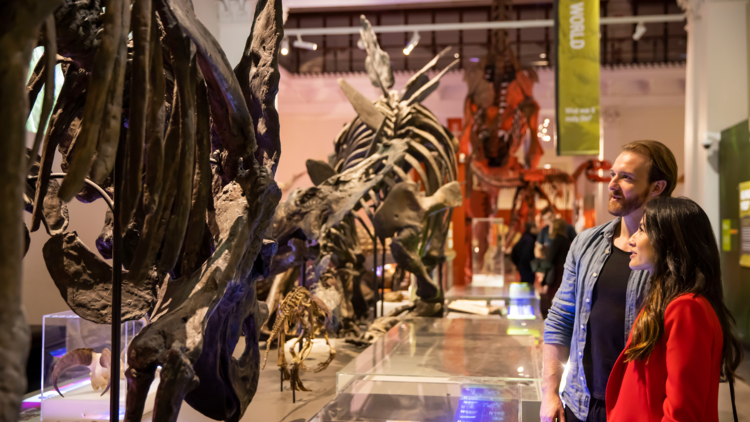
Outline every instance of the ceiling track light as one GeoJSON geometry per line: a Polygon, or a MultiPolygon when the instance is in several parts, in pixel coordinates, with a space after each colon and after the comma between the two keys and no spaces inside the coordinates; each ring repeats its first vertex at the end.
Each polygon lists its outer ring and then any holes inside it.
{"type": "Polygon", "coordinates": [[[297,39],[293,42],[293,46],[296,48],[304,49],[313,51],[317,50],[317,44],[312,42],[303,41],[300,35],[297,35],[297,39]]]}
{"type": "Polygon", "coordinates": [[[416,30],[413,34],[411,39],[407,45],[404,49],[403,52],[405,55],[409,55],[417,45],[418,44],[421,37],[417,31],[416,30]]]}
{"type": "Polygon", "coordinates": [[[634,32],[631,38],[635,41],[639,41],[645,33],[647,29],[643,21],[642,21],[637,24],[634,32]]]}
{"type": "Polygon", "coordinates": [[[284,37],[281,42],[281,48],[280,50],[281,54],[285,56],[288,55],[289,51],[289,42],[287,37],[284,37]]]}

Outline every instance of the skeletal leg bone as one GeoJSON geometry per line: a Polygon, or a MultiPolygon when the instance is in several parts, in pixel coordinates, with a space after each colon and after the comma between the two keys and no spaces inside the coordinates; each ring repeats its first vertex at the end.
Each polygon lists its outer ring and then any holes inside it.
{"type": "Polygon", "coordinates": [[[25,366],[28,354],[30,333],[23,313],[21,293],[23,251],[24,247],[23,196],[26,184],[27,166],[24,127],[29,107],[26,80],[28,76],[28,64],[42,23],[61,2],[53,0],[41,0],[33,2],[25,0],[7,0],[2,7],[6,18],[0,28],[0,96],[7,105],[0,110],[0,125],[3,129],[0,138],[0,190],[4,195],[0,205],[0,224],[3,228],[0,232],[0,375],[0,422],[12,422],[17,420],[21,399],[26,390],[25,366]]]}
{"type": "Polygon", "coordinates": [[[192,367],[191,363],[181,345],[175,343],[167,353],[166,360],[160,373],[160,383],[157,392],[156,399],[154,404],[153,421],[158,422],[176,422],[181,406],[186,394],[198,386],[199,381],[192,367]]]}

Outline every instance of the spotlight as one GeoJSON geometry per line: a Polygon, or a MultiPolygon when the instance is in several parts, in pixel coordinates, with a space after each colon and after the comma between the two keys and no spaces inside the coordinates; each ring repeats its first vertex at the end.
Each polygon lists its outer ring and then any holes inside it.
{"type": "Polygon", "coordinates": [[[540,58],[544,59],[548,56],[544,53],[541,53],[539,56],[540,58]]]}
{"type": "Polygon", "coordinates": [[[636,27],[634,32],[632,36],[632,40],[639,41],[645,33],[647,29],[644,23],[645,22],[639,22],[636,27]]]}
{"type": "Polygon", "coordinates": [[[405,48],[404,48],[403,52],[405,55],[409,55],[417,45],[420,39],[420,37],[419,33],[415,31],[411,39],[405,48]]]}
{"type": "Polygon", "coordinates": [[[459,57],[459,53],[455,53],[454,56],[454,58],[458,59],[459,57]]]}
{"type": "Polygon", "coordinates": [[[357,47],[361,50],[365,50],[366,48],[366,46],[364,40],[360,37],[357,42],[357,47]]]}
{"type": "Polygon", "coordinates": [[[289,51],[289,42],[287,37],[284,37],[281,42],[281,49],[280,51],[282,55],[288,55],[289,51]]]}
{"type": "Polygon", "coordinates": [[[292,43],[294,47],[308,50],[317,50],[317,45],[316,43],[303,41],[299,35],[298,35],[296,40],[292,43]]]}

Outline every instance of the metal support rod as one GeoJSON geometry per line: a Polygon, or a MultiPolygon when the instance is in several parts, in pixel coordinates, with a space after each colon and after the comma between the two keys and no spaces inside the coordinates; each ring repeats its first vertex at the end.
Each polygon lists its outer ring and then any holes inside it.
{"type": "Polygon", "coordinates": [[[293,396],[293,404],[296,403],[296,390],[295,375],[293,372],[291,375],[291,380],[290,380],[293,396]]]}
{"type": "MultiPolygon", "coordinates": [[[[280,392],[283,392],[283,368],[279,368],[280,372],[280,392]]],[[[283,346],[282,349],[283,351],[283,346]]]]}
{"type": "Polygon", "coordinates": [[[384,315],[384,300],[385,278],[386,255],[387,253],[385,239],[382,239],[382,247],[383,251],[382,256],[381,279],[380,288],[380,304],[381,302],[380,316],[383,317],[384,315]]]}
{"type": "MultiPolygon", "coordinates": [[[[306,265],[307,261],[305,260],[302,264],[301,269],[301,273],[300,286],[307,288],[306,287],[306,265]]],[[[302,332],[302,324],[300,321],[298,329],[298,336],[301,336],[302,332]]],[[[302,350],[302,341],[298,342],[299,348],[299,352],[303,351],[302,350]]]]}
{"type": "Polygon", "coordinates": [[[444,293],[443,274],[443,266],[445,261],[445,257],[441,257],[439,261],[438,268],[438,277],[439,289],[441,297],[444,297],[444,293]]]}
{"type": "Polygon", "coordinates": [[[114,192],[113,225],[113,245],[112,254],[113,260],[112,283],[112,303],[111,308],[112,312],[111,339],[112,355],[110,372],[111,376],[110,403],[110,422],[119,422],[120,375],[121,333],[121,289],[122,267],[122,241],[120,223],[120,195],[122,179],[124,148],[124,136],[121,135],[118,146],[113,178],[114,192]]]}
{"type": "MultiPolygon", "coordinates": [[[[377,246],[378,242],[377,241],[377,237],[373,236],[372,240],[373,242],[373,279],[374,283],[373,285],[377,290],[377,279],[378,281],[377,272],[377,263],[378,259],[377,246]]],[[[373,309],[373,317],[376,318],[377,308],[373,309]]]]}
{"type": "MultiPolygon", "coordinates": [[[[85,178],[84,183],[92,188],[97,191],[110,209],[114,214],[114,204],[112,200],[103,188],[99,185],[87,178],[85,178]]],[[[51,173],[49,177],[50,180],[55,179],[63,179],[67,173],[51,173]]],[[[34,176],[28,176],[27,179],[31,186],[36,186],[36,180],[40,176],[36,175],[34,176]]]]}
{"type": "MultiPolygon", "coordinates": [[[[544,27],[554,27],[554,19],[541,19],[537,20],[499,21],[453,23],[423,24],[395,25],[379,25],[371,27],[375,33],[392,33],[422,31],[426,32],[433,31],[441,31],[497,29],[533,28],[544,27]]],[[[680,22],[686,19],[685,14],[666,14],[662,15],[625,16],[617,17],[600,17],[600,25],[649,23],[680,22]]],[[[301,28],[289,28],[284,31],[286,36],[340,35],[353,34],[359,34],[361,27],[357,26],[345,27],[301,28]]]]}

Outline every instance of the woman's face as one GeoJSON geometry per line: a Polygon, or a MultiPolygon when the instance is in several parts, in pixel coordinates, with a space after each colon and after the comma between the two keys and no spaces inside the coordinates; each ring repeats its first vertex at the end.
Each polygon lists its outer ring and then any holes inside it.
{"type": "Polygon", "coordinates": [[[655,253],[645,229],[645,217],[643,217],[639,225],[639,229],[633,234],[629,240],[629,245],[631,248],[631,253],[629,267],[633,270],[646,270],[650,272],[653,272],[655,260],[655,253]]]}

